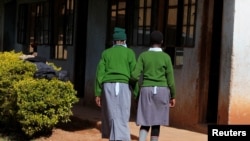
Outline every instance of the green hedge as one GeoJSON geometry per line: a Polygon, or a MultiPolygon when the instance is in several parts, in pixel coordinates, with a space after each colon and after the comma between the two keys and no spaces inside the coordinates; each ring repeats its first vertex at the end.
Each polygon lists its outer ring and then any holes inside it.
{"type": "MultiPolygon", "coordinates": [[[[74,113],[72,113],[71,109],[74,103],[78,102],[78,99],[76,95],[76,90],[74,90],[73,85],[70,81],[62,81],[55,78],[51,80],[43,79],[36,79],[32,77],[36,70],[36,66],[33,63],[20,59],[21,53],[16,53],[12,51],[10,52],[0,52],[0,117],[0,122],[8,122],[12,123],[15,122],[19,123],[22,130],[26,135],[31,136],[41,132],[52,130],[58,123],[70,121],[70,116],[74,113]]],[[[53,63],[49,63],[55,67],[57,67],[53,63]]]]}
{"type": "Polygon", "coordinates": [[[13,88],[14,84],[19,81],[28,78],[32,78],[33,74],[36,70],[36,66],[34,64],[25,62],[18,57],[22,55],[21,53],[7,52],[0,52],[0,103],[0,119],[1,121],[12,120],[11,118],[16,116],[15,115],[17,110],[17,107],[16,102],[17,96],[13,88]]]}

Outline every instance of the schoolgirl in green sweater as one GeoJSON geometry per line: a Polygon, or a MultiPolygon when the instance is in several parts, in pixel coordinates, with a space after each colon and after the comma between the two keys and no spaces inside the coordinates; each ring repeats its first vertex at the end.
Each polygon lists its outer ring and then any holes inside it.
{"type": "Polygon", "coordinates": [[[101,108],[102,114],[102,138],[106,138],[110,140],[116,140],[129,141],[131,140],[130,135],[129,123],[131,102],[131,94],[132,94],[130,90],[129,83],[131,77],[131,73],[135,66],[136,62],[136,58],[135,54],[132,49],[126,47],[126,38],[125,29],[115,27],[113,37],[114,44],[112,47],[107,49],[103,51],[101,58],[97,67],[96,75],[95,96],[96,96],[95,100],[97,105],[101,108]]]}
{"type": "Polygon", "coordinates": [[[170,56],[162,50],[161,45],[163,42],[163,37],[162,33],[158,31],[151,32],[150,38],[151,46],[148,51],[143,52],[139,55],[135,69],[132,73],[132,79],[139,81],[142,76],[142,81],[140,85],[140,91],[137,111],[136,124],[141,126],[139,134],[139,141],[146,141],[147,134],[151,126],[151,134],[150,141],[157,141],[160,133],[160,124],[165,126],[169,125],[169,107],[175,107],[175,88],[174,73],[172,64],[170,56]]]}

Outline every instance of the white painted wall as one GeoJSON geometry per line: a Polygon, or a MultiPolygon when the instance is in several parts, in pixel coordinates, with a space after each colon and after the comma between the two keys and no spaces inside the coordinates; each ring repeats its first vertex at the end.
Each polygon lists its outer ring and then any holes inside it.
{"type": "Polygon", "coordinates": [[[249,7],[250,1],[248,0],[232,0],[228,1],[224,1],[223,23],[222,40],[222,51],[220,77],[219,105],[218,116],[218,123],[223,124],[249,124],[250,114],[250,94],[249,96],[250,88],[250,76],[249,72],[250,68],[250,60],[249,56],[250,52],[250,39],[249,41],[250,33],[250,28],[249,30],[250,21],[248,17],[250,11],[249,7]]]}
{"type": "Polygon", "coordinates": [[[232,49],[233,47],[232,54],[232,69],[231,78],[230,103],[231,101],[230,108],[232,115],[229,114],[229,123],[244,123],[248,121],[248,123],[250,123],[249,118],[250,120],[250,109],[249,111],[250,105],[250,27],[249,29],[250,21],[250,17],[249,19],[250,13],[250,7],[249,9],[250,1],[248,0],[235,0],[234,26],[233,29],[233,44],[232,49]]]}
{"type": "Polygon", "coordinates": [[[240,96],[244,96],[246,98],[250,100],[250,70],[250,17],[250,7],[249,9],[250,1],[248,0],[242,0],[238,1],[235,1],[235,5],[234,26],[233,40],[232,69],[232,86],[236,86],[232,88],[232,95],[236,94],[240,96]]]}

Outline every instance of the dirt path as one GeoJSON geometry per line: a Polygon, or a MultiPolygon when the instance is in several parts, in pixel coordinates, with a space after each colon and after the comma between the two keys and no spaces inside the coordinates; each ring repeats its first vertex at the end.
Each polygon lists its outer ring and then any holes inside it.
{"type": "MultiPolygon", "coordinates": [[[[76,105],[73,109],[74,117],[73,115],[72,120],[70,123],[60,126],[57,128],[53,130],[53,134],[51,136],[38,139],[35,141],[107,141],[109,140],[101,139],[100,124],[101,126],[100,117],[100,110],[93,108],[85,107],[82,105],[76,105]]],[[[161,131],[159,139],[159,141],[207,141],[207,135],[205,134],[195,132],[171,127],[161,127],[161,131]]],[[[131,134],[131,141],[138,141],[139,127],[135,125],[135,121],[132,121],[128,124],[130,124],[131,134]]],[[[149,141],[149,135],[148,137],[148,141],[149,141]]]]}

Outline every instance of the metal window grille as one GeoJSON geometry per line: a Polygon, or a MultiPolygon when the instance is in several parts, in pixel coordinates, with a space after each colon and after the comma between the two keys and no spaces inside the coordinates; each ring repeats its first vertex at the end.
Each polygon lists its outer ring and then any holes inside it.
{"type": "Polygon", "coordinates": [[[18,12],[17,37],[17,42],[24,45],[29,45],[29,49],[33,44],[40,45],[49,45],[51,48],[51,57],[55,59],[67,59],[67,46],[73,45],[74,17],[74,0],[56,0],[52,1],[48,0],[47,1],[35,3],[20,4],[18,12]]]}
{"type": "Polygon", "coordinates": [[[168,47],[194,47],[195,37],[195,30],[196,10],[196,0],[167,0],[165,4],[166,9],[165,14],[166,19],[165,24],[166,22],[165,31],[165,45],[168,47]]]}
{"type": "Polygon", "coordinates": [[[56,0],[54,4],[54,13],[55,13],[53,22],[54,34],[53,33],[54,45],[55,45],[53,50],[52,51],[52,58],[57,59],[67,59],[67,46],[73,45],[73,41],[74,21],[74,0],[56,0]]]}
{"type": "Polygon", "coordinates": [[[137,33],[137,45],[149,45],[149,40],[151,29],[151,21],[152,15],[151,17],[152,7],[152,0],[139,0],[138,18],[137,33]]]}
{"type": "Polygon", "coordinates": [[[109,25],[107,35],[107,46],[108,48],[111,44],[112,46],[112,35],[114,27],[117,27],[126,28],[126,23],[127,23],[126,19],[127,5],[127,1],[125,0],[111,0],[109,3],[109,17],[107,18],[110,18],[109,23],[109,25]]]}
{"type": "Polygon", "coordinates": [[[26,31],[27,33],[27,20],[28,6],[24,4],[23,4],[19,6],[18,13],[18,17],[17,32],[17,43],[24,44],[28,43],[27,42],[26,31]]]}
{"type": "Polygon", "coordinates": [[[34,37],[34,42],[39,45],[49,45],[50,43],[50,38],[51,34],[50,27],[49,7],[49,3],[47,2],[43,2],[45,3],[40,3],[33,5],[32,6],[32,14],[35,14],[33,15],[32,16],[32,22],[34,19],[34,30],[31,30],[31,32],[34,37]]]}

